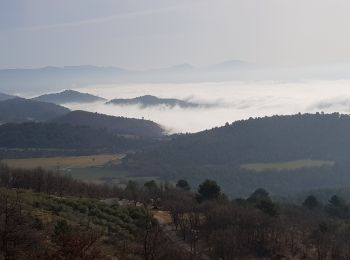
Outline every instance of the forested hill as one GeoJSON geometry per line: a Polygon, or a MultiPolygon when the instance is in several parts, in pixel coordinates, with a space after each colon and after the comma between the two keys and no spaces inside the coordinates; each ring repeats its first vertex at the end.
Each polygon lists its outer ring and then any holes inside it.
{"type": "Polygon", "coordinates": [[[193,134],[181,135],[176,136],[167,142],[135,154],[128,155],[120,167],[136,175],[159,176],[168,180],[186,179],[194,186],[198,185],[203,178],[215,179],[222,186],[224,191],[233,196],[246,196],[250,191],[260,187],[266,188],[276,195],[288,195],[315,189],[346,187],[350,185],[350,175],[348,170],[350,166],[350,116],[335,114],[301,114],[289,116],[277,116],[237,121],[232,124],[193,134]],[[286,168],[280,170],[269,168],[260,171],[244,168],[245,164],[264,163],[272,164],[309,159],[334,162],[334,166],[330,164],[312,167],[302,166],[296,169],[286,168]]]}
{"type": "Polygon", "coordinates": [[[55,154],[54,151],[59,151],[63,154],[68,154],[73,151],[76,154],[89,154],[111,152],[125,152],[130,150],[137,149],[151,144],[155,141],[143,138],[129,138],[121,137],[106,130],[102,129],[95,129],[85,126],[73,126],[66,124],[61,125],[52,123],[30,123],[12,124],[5,124],[0,126],[0,151],[4,152],[3,157],[10,158],[9,156],[19,157],[21,154],[36,155],[36,150],[41,149],[44,156],[55,154]]]}
{"type": "Polygon", "coordinates": [[[70,110],[64,107],[55,104],[37,101],[20,98],[15,98],[2,101],[0,101],[0,123],[15,122],[38,121],[46,121],[70,112],[70,110]]]}
{"type": "Polygon", "coordinates": [[[173,107],[178,106],[182,108],[190,108],[202,106],[199,104],[191,102],[185,100],[181,100],[172,98],[160,98],[155,96],[149,95],[143,95],[145,96],[140,96],[135,98],[125,99],[113,99],[106,103],[108,104],[119,105],[139,105],[143,108],[157,106],[161,105],[169,107],[173,107]]]}
{"type": "Polygon", "coordinates": [[[110,116],[102,114],[94,113],[83,111],[74,111],[54,119],[53,122],[63,124],[61,123],[68,124],[77,126],[80,125],[89,126],[95,128],[104,128],[118,134],[123,135],[131,135],[149,137],[161,137],[164,131],[159,125],[151,121],[147,120],[138,119],[121,117],[110,116]]]}
{"type": "Polygon", "coordinates": [[[75,103],[89,103],[101,101],[106,101],[105,99],[97,96],[86,93],[82,93],[77,91],[71,90],[66,90],[59,93],[46,94],[33,98],[33,100],[46,102],[58,104],[75,103]]]}
{"type": "Polygon", "coordinates": [[[232,124],[193,134],[182,135],[174,137],[171,141],[153,150],[134,155],[126,160],[126,165],[160,165],[164,167],[172,166],[176,168],[188,166],[223,165],[239,165],[245,163],[275,162],[305,159],[339,160],[348,158],[350,154],[350,115],[332,114],[310,114],[286,116],[277,116],[237,121],[232,124]]]}

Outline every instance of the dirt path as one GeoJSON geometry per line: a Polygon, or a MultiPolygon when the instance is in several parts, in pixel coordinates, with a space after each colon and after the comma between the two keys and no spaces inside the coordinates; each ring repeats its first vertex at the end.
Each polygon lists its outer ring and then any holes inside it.
{"type": "MultiPolygon", "coordinates": [[[[173,243],[179,248],[184,251],[189,252],[187,253],[192,254],[191,248],[189,244],[188,244],[179,237],[176,232],[175,227],[172,222],[171,217],[169,213],[165,211],[157,211],[154,215],[154,217],[159,223],[163,230],[163,231],[168,238],[173,243]]],[[[197,256],[199,260],[210,260],[210,257],[207,256],[202,254],[201,256],[197,256]]]]}

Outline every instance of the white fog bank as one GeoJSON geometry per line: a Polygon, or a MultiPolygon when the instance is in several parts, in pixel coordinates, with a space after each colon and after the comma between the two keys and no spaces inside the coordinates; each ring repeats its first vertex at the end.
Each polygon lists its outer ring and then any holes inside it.
{"type": "Polygon", "coordinates": [[[76,89],[80,91],[98,95],[107,99],[120,98],[131,98],[148,94],[165,98],[175,98],[204,103],[216,104],[218,106],[198,108],[183,108],[177,107],[171,108],[163,106],[144,108],[134,105],[118,106],[101,103],[89,104],[71,104],[65,105],[74,110],[78,109],[118,116],[149,119],[163,125],[170,133],[181,132],[195,132],[221,125],[241,119],[246,119],[250,117],[258,117],[267,115],[288,114],[323,111],[330,112],[350,113],[350,80],[337,80],[335,81],[316,81],[282,82],[265,81],[251,82],[194,83],[186,84],[146,84],[124,85],[97,85],[76,89]]]}

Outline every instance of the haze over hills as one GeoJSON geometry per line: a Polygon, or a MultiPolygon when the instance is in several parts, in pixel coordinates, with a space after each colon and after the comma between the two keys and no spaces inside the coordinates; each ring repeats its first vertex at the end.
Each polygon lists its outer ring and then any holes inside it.
{"type": "Polygon", "coordinates": [[[36,92],[60,90],[63,88],[67,88],[67,86],[78,85],[97,84],[103,82],[108,83],[113,82],[113,79],[127,73],[127,71],[123,69],[115,67],[102,67],[86,65],[76,66],[54,67],[50,66],[36,69],[6,69],[0,70],[0,90],[8,93],[21,92],[36,92]]]}
{"type": "Polygon", "coordinates": [[[64,91],[57,93],[46,94],[33,98],[33,100],[46,102],[58,104],[77,103],[91,103],[101,101],[107,101],[104,98],[93,95],[86,93],[82,93],[77,91],[71,90],[64,90],[64,91]]]}
{"type": "Polygon", "coordinates": [[[40,121],[46,121],[65,114],[71,111],[69,109],[55,104],[25,99],[23,98],[14,98],[0,102],[0,123],[15,122],[40,121]]]}
{"type": "Polygon", "coordinates": [[[170,107],[173,107],[178,106],[182,108],[191,108],[203,106],[207,106],[205,104],[201,105],[202,104],[195,103],[188,101],[171,98],[159,98],[155,96],[149,95],[145,95],[139,97],[127,99],[113,99],[107,102],[106,104],[120,105],[139,105],[143,108],[162,105],[170,107]]]}
{"type": "Polygon", "coordinates": [[[58,91],[64,88],[79,87],[89,85],[124,83],[168,83],[201,82],[209,82],[247,80],[294,80],[302,78],[305,79],[347,79],[350,71],[350,65],[345,63],[303,66],[301,67],[277,67],[253,64],[248,62],[237,60],[229,60],[217,64],[201,67],[195,67],[189,64],[180,64],[163,68],[143,70],[130,70],[117,67],[102,67],[86,65],[78,66],[52,67],[47,67],[35,69],[4,69],[0,70],[0,91],[12,94],[20,92],[31,93],[36,93],[46,91],[58,91]]]}
{"type": "Polygon", "coordinates": [[[72,0],[51,1],[39,0],[0,0],[0,260],[235,260],[289,260],[296,259],[323,260],[350,260],[350,0],[317,0],[267,0],[263,1],[231,0],[72,0]]]}
{"type": "Polygon", "coordinates": [[[131,135],[149,137],[161,137],[164,131],[159,125],[151,121],[147,120],[119,117],[110,116],[102,114],[94,113],[83,111],[72,111],[72,112],[56,118],[51,121],[53,122],[63,124],[68,124],[76,126],[88,126],[94,128],[102,128],[121,135],[131,135]]]}
{"type": "Polygon", "coordinates": [[[15,96],[9,95],[4,93],[0,93],[0,101],[2,101],[10,99],[17,97],[15,96]]]}
{"type": "Polygon", "coordinates": [[[243,61],[239,60],[228,60],[210,66],[208,69],[216,70],[220,71],[221,70],[237,70],[248,69],[259,68],[259,66],[258,65],[243,61]]]}

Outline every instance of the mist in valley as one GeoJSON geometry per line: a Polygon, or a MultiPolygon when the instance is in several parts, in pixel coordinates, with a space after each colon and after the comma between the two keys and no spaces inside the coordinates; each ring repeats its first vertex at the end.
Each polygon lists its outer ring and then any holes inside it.
{"type": "Polygon", "coordinates": [[[102,102],[81,104],[77,103],[64,104],[72,110],[83,110],[111,115],[146,119],[154,121],[162,125],[169,133],[188,132],[195,132],[223,125],[227,122],[231,122],[252,117],[260,117],[281,114],[309,113],[322,112],[328,113],[335,112],[350,113],[350,80],[319,81],[311,80],[308,81],[245,81],[194,83],[168,84],[119,84],[90,86],[76,89],[76,90],[100,96],[109,100],[115,98],[132,98],[144,95],[152,95],[162,98],[175,98],[205,105],[192,108],[171,107],[163,105],[147,107],[139,105],[115,105],[102,102]]]}

